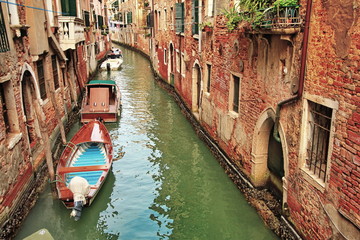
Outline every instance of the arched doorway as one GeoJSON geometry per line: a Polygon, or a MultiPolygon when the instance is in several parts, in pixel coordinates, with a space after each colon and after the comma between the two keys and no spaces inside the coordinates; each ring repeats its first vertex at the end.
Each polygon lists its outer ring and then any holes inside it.
{"type": "Polygon", "coordinates": [[[254,133],[254,137],[252,147],[252,164],[251,177],[253,184],[257,187],[268,187],[272,189],[275,194],[281,201],[286,202],[287,194],[286,190],[287,188],[287,183],[286,179],[288,170],[287,149],[286,140],[281,125],[279,127],[280,131],[279,131],[281,142],[277,142],[273,136],[274,126],[275,112],[273,109],[269,108],[262,113],[257,122],[254,133]]]}
{"type": "Polygon", "coordinates": [[[31,67],[27,64],[25,64],[22,71],[21,91],[23,112],[25,117],[25,122],[26,134],[28,139],[29,145],[32,151],[35,149],[38,144],[40,144],[41,134],[37,117],[34,104],[39,104],[41,101],[39,89],[36,82],[34,77],[34,73],[31,67]]]}
{"type": "Polygon", "coordinates": [[[192,78],[192,86],[193,84],[192,90],[193,94],[191,95],[193,96],[192,101],[192,108],[193,112],[198,112],[200,108],[201,102],[201,91],[202,87],[201,74],[201,70],[199,64],[196,62],[193,67],[192,78]]]}

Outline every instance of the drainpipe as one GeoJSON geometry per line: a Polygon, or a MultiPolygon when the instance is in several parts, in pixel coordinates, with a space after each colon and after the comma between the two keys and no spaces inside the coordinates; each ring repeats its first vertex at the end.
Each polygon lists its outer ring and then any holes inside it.
{"type": "Polygon", "coordinates": [[[303,93],[303,89],[305,77],[306,63],[307,56],[308,42],[309,33],[310,21],[312,5],[312,0],[307,0],[307,4],[304,30],[303,43],[300,62],[299,88],[296,95],[295,96],[288,99],[282,101],[277,104],[276,111],[275,123],[273,135],[276,141],[281,142],[281,140],[279,135],[279,131],[280,111],[282,106],[286,104],[291,103],[300,99],[303,93]]]}

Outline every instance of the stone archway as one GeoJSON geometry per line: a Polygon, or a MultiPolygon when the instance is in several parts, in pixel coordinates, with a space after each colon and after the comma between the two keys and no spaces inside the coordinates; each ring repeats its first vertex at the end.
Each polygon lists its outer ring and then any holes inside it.
{"type": "MultiPolygon", "coordinates": [[[[253,184],[257,187],[264,186],[269,182],[273,175],[269,169],[268,165],[269,151],[269,147],[270,139],[273,129],[275,116],[275,112],[272,108],[268,108],[261,114],[257,122],[254,132],[254,136],[252,144],[251,162],[252,166],[251,171],[251,180],[253,184]]],[[[284,176],[279,179],[282,195],[282,199],[283,203],[286,202],[287,196],[287,181],[286,181],[288,173],[288,154],[287,145],[284,133],[280,123],[279,131],[281,142],[283,164],[284,176]]]]}
{"type": "Polygon", "coordinates": [[[34,72],[31,67],[31,66],[25,63],[22,70],[21,77],[21,94],[22,108],[24,116],[25,126],[25,133],[27,137],[29,145],[30,152],[35,149],[35,146],[40,143],[41,135],[39,124],[35,108],[36,108],[35,104],[41,104],[42,102],[38,85],[35,80],[35,76],[34,72]]]}
{"type": "Polygon", "coordinates": [[[201,103],[202,87],[202,80],[201,69],[199,64],[197,60],[196,60],[193,66],[192,71],[192,111],[198,113],[200,108],[201,103]]]}

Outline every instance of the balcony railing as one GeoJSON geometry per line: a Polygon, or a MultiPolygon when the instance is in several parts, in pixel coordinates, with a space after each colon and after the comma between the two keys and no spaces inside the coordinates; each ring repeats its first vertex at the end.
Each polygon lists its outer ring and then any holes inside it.
{"type": "Polygon", "coordinates": [[[84,30],[84,21],[81,19],[75,17],[63,16],[59,16],[58,20],[59,24],[60,45],[61,47],[64,51],[68,49],[74,49],[76,48],[76,44],[82,41],[85,41],[84,30]]]}
{"type": "Polygon", "coordinates": [[[283,7],[267,12],[261,22],[260,26],[261,28],[272,29],[296,28],[297,28],[301,27],[302,23],[302,19],[300,15],[299,6],[292,6],[290,7],[283,7]]]}

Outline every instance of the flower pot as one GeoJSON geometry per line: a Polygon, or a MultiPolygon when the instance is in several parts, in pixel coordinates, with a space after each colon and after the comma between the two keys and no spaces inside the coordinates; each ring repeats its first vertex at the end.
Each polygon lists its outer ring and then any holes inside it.
{"type": "Polygon", "coordinates": [[[213,28],[209,26],[204,26],[202,30],[204,32],[212,32],[213,28]]]}

